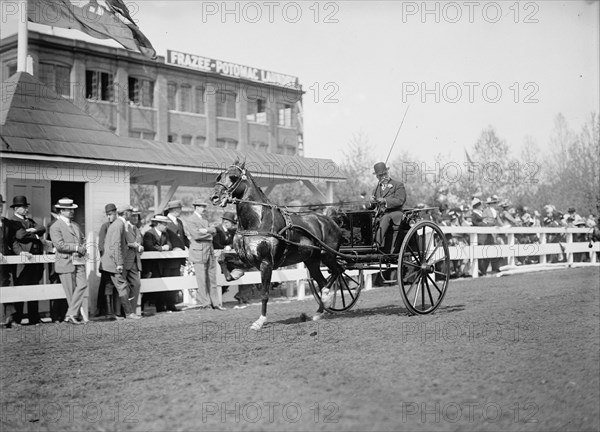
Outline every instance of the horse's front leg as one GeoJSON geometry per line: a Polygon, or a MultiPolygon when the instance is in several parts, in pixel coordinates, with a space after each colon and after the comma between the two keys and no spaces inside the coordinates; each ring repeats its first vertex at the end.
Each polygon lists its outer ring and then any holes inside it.
{"type": "Polygon", "coordinates": [[[262,299],[262,303],[261,316],[252,324],[251,329],[256,330],[260,330],[266,321],[267,307],[269,296],[273,266],[269,261],[263,261],[260,266],[261,276],[262,299]]]}

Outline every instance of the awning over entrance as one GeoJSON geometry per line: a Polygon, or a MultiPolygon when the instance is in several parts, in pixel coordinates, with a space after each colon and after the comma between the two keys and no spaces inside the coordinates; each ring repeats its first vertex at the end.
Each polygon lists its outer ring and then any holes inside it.
{"type": "Polygon", "coordinates": [[[129,168],[131,183],[152,184],[174,184],[189,186],[208,186],[214,183],[215,175],[237,159],[246,161],[246,165],[262,187],[301,180],[308,185],[315,181],[336,182],[346,180],[332,160],[253,152],[243,153],[236,151],[138,139],[118,136],[84,111],[27,73],[19,72],[1,84],[0,117],[0,154],[5,158],[49,160],[107,165],[122,164],[129,168]]]}

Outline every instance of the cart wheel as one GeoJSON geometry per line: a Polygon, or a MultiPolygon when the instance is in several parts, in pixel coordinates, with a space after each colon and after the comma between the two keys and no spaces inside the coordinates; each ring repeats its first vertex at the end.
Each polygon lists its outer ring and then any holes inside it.
{"type": "Polygon", "coordinates": [[[436,224],[430,221],[420,221],[409,230],[402,244],[399,256],[399,265],[400,269],[398,280],[401,296],[406,307],[412,314],[427,314],[436,310],[441,303],[446,293],[450,275],[450,263],[448,246],[444,234],[436,224]]]}
{"type": "Polygon", "coordinates": [[[346,270],[332,280],[333,276],[328,276],[326,287],[329,287],[331,299],[328,307],[323,303],[321,297],[321,291],[313,279],[309,279],[310,288],[315,299],[324,309],[330,312],[340,312],[350,310],[357,302],[361,291],[364,285],[363,270],[358,270],[358,273],[350,270],[346,270]]]}

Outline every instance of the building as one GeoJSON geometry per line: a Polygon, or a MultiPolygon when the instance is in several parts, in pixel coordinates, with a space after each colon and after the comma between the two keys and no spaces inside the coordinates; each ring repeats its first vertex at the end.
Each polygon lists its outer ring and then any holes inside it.
{"type": "Polygon", "coordinates": [[[190,70],[194,65],[207,64],[207,60],[175,52],[172,64],[150,61],[136,53],[30,31],[30,50],[33,75],[26,72],[15,73],[16,36],[3,39],[0,54],[1,85],[0,91],[0,192],[9,203],[15,195],[26,195],[31,202],[32,217],[40,223],[49,223],[52,205],[66,195],[79,204],[76,219],[86,232],[90,255],[87,267],[90,290],[89,307],[94,311],[97,285],[97,232],[105,219],[104,204],[111,202],[119,204],[130,202],[131,184],[154,185],[155,211],[160,212],[181,186],[214,187],[216,175],[236,159],[245,159],[247,168],[268,195],[277,185],[300,181],[322,202],[333,201],[333,183],[346,180],[331,160],[301,157],[301,126],[298,115],[302,93],[296,82],[290,83],[290,77],[236,65],[220,63],[216,72],[190,70]],[[324,196],[314,185],[314,181],[327,182],[327,191],[324,196]],[[162,186],[168,186],[167,193],[161,192],[162,186]]]}
{"type": "MultiPolygon", "coordinates": [[[[31,31],[29,35],[29,54],[32,59],[32,75],[99,121],[119,136],[177,143],[198,147],[212,147],[243,151],[251,150],[287,155],[303,155],[302,128],[302,90],[296,77],[185,53],[169,50],[166,58],[161,56],[152,61],[137,52],[31,31]]],[[[16,72],[17,56],[17,35],[11,35],[0,42],[0,82],[4,82],[16,72]]]]}

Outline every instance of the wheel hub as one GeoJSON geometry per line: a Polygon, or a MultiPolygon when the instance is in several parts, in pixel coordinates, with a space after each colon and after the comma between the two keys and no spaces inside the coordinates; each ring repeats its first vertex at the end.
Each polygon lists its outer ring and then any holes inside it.
{"type": "Polygon", "coordinates": [[[434,271],[434,266],[429,264],[422,264],[421,267],[421,272],[425,274],[428,273],[433,273],[434,271]]]}

